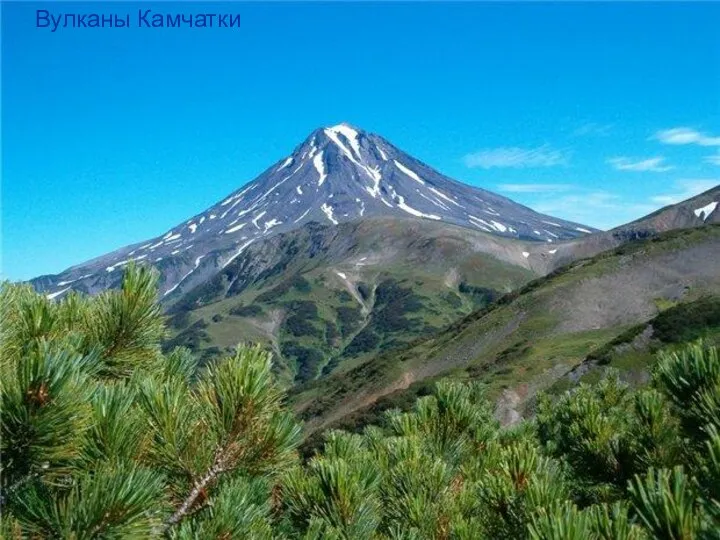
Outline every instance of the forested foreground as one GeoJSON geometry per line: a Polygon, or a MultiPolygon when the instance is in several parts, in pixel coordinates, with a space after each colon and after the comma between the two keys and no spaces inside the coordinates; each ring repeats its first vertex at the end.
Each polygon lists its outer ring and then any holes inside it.
{"type": "Polygon", "coordinates": [[[256,348],[239,348],[237,354],[199,371],[191,354],[179,348],[164,356],[159,348],[165,333],[163,315],[156,301],[156,279],[148,269],[130,267],[120,289],[89,298],[72,294],[54,303],[24,286],[4,284],[0,293],[2,310],[1,375],[2,389],[2,535],[6,538],[176,538],[431,539],[565,539],[720,538],[720,362],[716,349],[699,343],[659,355],[649,387],[633,391],[611,376],[592,386],[582,386],[558,398],[540,399],[535,420],[506,431],[497,425],[479,384],[439,383],[434,395],[420,399],[411,413],[391,412],[382,427],[367,427],[362,434],[329,433],[323,452],[303,464],[297,454],[302,428],[287,409],[272,372],[270,355],[256,348]]]}

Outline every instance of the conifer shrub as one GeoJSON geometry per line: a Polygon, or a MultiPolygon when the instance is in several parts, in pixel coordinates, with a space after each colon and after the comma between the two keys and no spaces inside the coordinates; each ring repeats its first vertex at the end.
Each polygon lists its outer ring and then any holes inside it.
{"type": "Polygon", "coordinates": [[[323,433],[323,446],[302,460],[297,450],[303,436],[273,375],[270,353],[245,344],[201,368],[190,350],[178,347],[162,352],[166,321],[156,301],[156,277],[148,268],[128,266],[121,288],[90,298],[72,293],[53,302],[24,285],[3,284],[0,290],[0,401],[2,417],[0,500],[2,538],[353,539],[391,539],[684,540],[717,538],[720,520],[720,365],[717,349],[700,341],[660,353],[649,386],[631,390],[612,372],[595,385],[583,384],[561,395],[540,397],[536,417],[512,427],[499,426],[482,384],[440,381],[412,404],[387,402],[404,408],[385,410],[376,425],[323,433]]]}

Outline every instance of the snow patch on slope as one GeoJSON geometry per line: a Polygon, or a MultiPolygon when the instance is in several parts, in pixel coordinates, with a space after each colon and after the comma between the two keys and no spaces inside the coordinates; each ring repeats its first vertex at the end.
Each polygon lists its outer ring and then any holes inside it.
{"type": "Polygon", "coordinates": [[[333,213],[333,208],[329,205],[326,203],[324,203],[321,208],[322,210],[326,215],[329,221],[331,221],[334,225],[338,225],[338,221],[334,218],[333,213]]]}
{"type": "Polygon", "coordinates": [[[325,131],[330,137],[330,133],[336,136],[339,134],[343,136],[350,144],[358,159],[361,159],[360,152],[360,147],[358,139],[359,135],[357,131],[345,124],[339,124],[326,129],[325,131]]]}
{"type": "Polygon", "coordinates": [[[279,171],[285,168],[290,165],[293,161],[293,157],[291,156],[290,156],[283,162],[277,170],[278,171],[279,171]]]}
{"type": "Polygon", "coordinates": [[[195,263],[193,268],[188,272],[172,287],[165,292],[163,296],[165,296],[169,294],[173,291],[191,274],[199,267],[200,262],[205,255],[201,255],[196,258],[195,263]]]}
{"type": "Polygon", "coordinates": [[[341,124],[324,130],[325,133],[331,140],[348,158],[352,162],[369,176],[373,181],[373,186],[365,188],[372,197],[376,198],[380,191],[379,186],[381,179],[381,174],[379,168],[375,167],[372,168],[358,160],[362,159],[359,153],[359,143],[357,143],[357,132],[347,126],[341,124]],[[357,151],[357,155],[358,159],[356,159],[352,152],[339,140],[338,133],[342,133],[346,139],[350,136],[349,140],[353,149],[357,151]]]}
{"type": "Polygon", "coordinates": [[[441,217],[433,214],[426,214],[415,209],[411,207],[404,202],[404,197],[399,195],[395,194],[397,200],[397,204],[399,208],[408,213],[415,216],[435,220],[441,220],[441,217]]]}
{"type": "Polygon", "coordinates": [[[703,207],[694,210],[694,214],[699,218],[702,218],[704,222],[713,212],[714,212],[718,205],[718,202],[712,202],[707,205],[703,207]]]}
{"type": "Polygon", "coordinates": [[[491,232],[492,228],[492,226],[487,222],[482,219],[472,215],[468,215],[468,219],[469,219],[471,223],[484,230],[487,232],[491,232]]]}
{"type": "Polygon", "coordinates": [[[393,162],[397,168],[401,171],[407,176],[418,182],[423,185],[426,183],[413,171],[405,166],[401,163],[394,159],[393,162]]]}
{"type": "Polygon", "coordinates": [[[268,212],[264,211],[257,215],[256,215],[252,221],[253,225],[257,228],[260,229],[260,228],[257,222],[261,218],[268,212]]]}
{"type": "Polygon", "coordinates": [[[461,205],[453,199],[449,197],[440,191],[432,187],[427,188],[436,195],[460,208],[465,208],[465,207],[461,205]]]}
{"type": "Polygon", "coordinates": [[[55,298],[69,290],[72,287],[68,287],[66,288],[47,295],[46,296],[47,299],[51,300],[55,298]]]}
{"type": "Polygon", "coordinates": [[[266,232],[273,227],[283,223],[282,222],[274,218],[272,220],[265,222],[264,227],[265,232],[266,232]]]}
{"type": "Polygon", "coordinates": [[[324,163],[322,158],[323,152],[318,153],[313,159],[313,164],[315,168],[319,174],[318,186],[322,186],[322,185],[327,177],[325,170],[324,163]]]}
{"type": "Polygon", "coordinates": [[[229,234],[240,230],[247,225],[247,223],[243,223],[236,226],[230,228],[225,231],[225,234],[229,234]]]}
{"type": "Polygon", "coordinates": [[[222,266],[223,269],[227,266],[244,251],[244,249],[248,247],[254,240],[255,239],[251,240],[250,240],[241,246],[236,253],[229,258],[222,266]]]}
{"type": "Polygon", "coordinates": [[[311,209],[309,207],[300,217],[295,220],[294,219],[294,223],[296,223],[300,221],[309,213],[311,209]]]}
{"type": "Polygon", "coordinates": [[[500,232],[505,232],[507,231],[507,227],[503,224],[497,221],[493,220],[491,220],[491,224],[493,228],[500,232]]]}

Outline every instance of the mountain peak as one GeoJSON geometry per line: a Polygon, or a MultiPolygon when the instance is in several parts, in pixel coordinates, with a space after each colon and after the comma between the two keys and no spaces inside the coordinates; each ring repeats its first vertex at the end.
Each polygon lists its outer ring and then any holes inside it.
{"type": "MultiPolygon", "coordinates": [[[[463,184],[445,176],[381,138],[344,122],[331,126],[317,129],[290,155],[276,163],[259,176],[216,204],[153,240],[116,251],[93,262],[93,271],[111,274],[133,260],[145,259],[153,264],[181,258],[185,274],[167,275],[163,286],[164,294],[169,294],[201,266],[216,265],[223,268],[239,256],[247,246],[276,234],[297,229],[312,221],[332,226],[345,222],[376,217],[418,218],[467,228],[500,236],[551,243],[593,232],[590,228],[539,214],[506,198],[482,189],[463,184]]],[[[61,283],[70,282],[63,276],[61,283]]]]}
{"type": "Polygon", "coordinates": [[[347,130],[357,133],[363,132],[363,130],[358,128],[347,122],[342,122],[332,126],[328,126],[323,129],[334,131],[336,132],[349,131],[347,130]]]}
{"type": "Polygon", "coordinates": [[[349,157],[361,161],[364,159],[360,152],[361,142],[367,139],[367,135],[365,131],[345,122],[330,126],[315,129],[307,138],[295,151],[293,155],[294,159],[304,159],[308,157],[312,158],[329,146],[333,146],[349,157]]]}

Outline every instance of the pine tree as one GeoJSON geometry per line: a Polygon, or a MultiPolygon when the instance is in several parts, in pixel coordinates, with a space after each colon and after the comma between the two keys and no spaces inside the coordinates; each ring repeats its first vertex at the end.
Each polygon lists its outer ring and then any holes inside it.
{"type": "Polygon", "coordinates": [[[166,333],[153,270],[129,265],[120,288],[93,297],[71,294],[54,303],[23,284],[0,286],[0,393],[2,420],[0,505],[2,538],[16,538],[335,539],[431,539],[640,540],[662,538],[677,540],[718,538],[720,527],[720,363],[716,348],[702,341],[660,353],[648,388],[632,389],[611,371],[596,385],[582,385],[558,397],[540,397],[536,417],[508,430],[498,425],[482,384],[439,381],[432,396],[421,397],[409,412],[388,411],[382,425],[366,427],[361,433],[327,432],[323,449],[303,464],[295,450],[301,438],[300,427],[285,406],[283,393],[274,379],[270,354],[257,347],[238,346],[234,354],[201,369],[191,353],[179,347],[163,355],[161,345],[166,333]]]}
{"type": "Polygon", "coordinates": [[[270,537],[270,500],[277,476],[294,463],[301,429],[282,405],[283,395],[272,377],[270,356],[257,348],[238,347],[237,353],[198,373],[196,361],[182,348],[163,356],[160,346],[165,333],[163,317],[156,299],[156,275],[148,268],[129,266],[119,289],[88,298],[73,294],[54,303],[22,285],[2,284],[2,304],[2,495],[4,535],[22,537],[29,535],[51,538],[144,538],[158,535],[235,537],[248,533],[270,537]]]}

